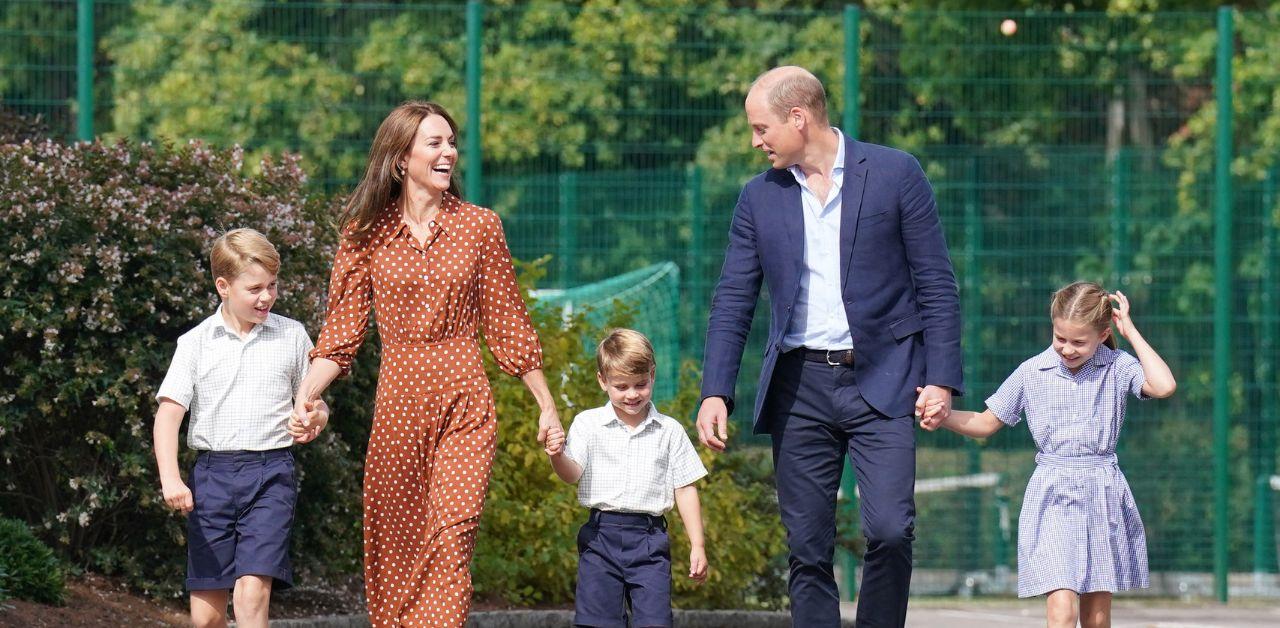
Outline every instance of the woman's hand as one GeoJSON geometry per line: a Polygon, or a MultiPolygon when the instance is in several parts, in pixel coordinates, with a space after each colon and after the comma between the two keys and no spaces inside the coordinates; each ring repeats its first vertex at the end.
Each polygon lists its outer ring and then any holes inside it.
{"type": "Polygon", "coordinates": [[[563,429],[558,416],[558,411],[554,404],[549,404],[541,408],[539,420],[539,427],[537,439],[539,444],[545,444],[548,455],[553,455],[550,449],[551,444],[548,440],[548,435],[554,431],[563,434],[563,429]]]}

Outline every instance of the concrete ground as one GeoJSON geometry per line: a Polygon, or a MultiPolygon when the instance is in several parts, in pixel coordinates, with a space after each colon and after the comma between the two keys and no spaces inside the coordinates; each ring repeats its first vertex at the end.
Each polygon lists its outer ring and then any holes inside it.
{"type": "MultiPolygon", "coordinates": [[[[1175,600],[1119,600],[1113,607],[1113,628],[1239,628],[1280,626],[1280,605],[1273,601],[1240,600],[1224,606],[1211,602],[1183,602],[1175,600]]],[[[912,598],[906,623],[909,628],[1028,628],[1044,626],[1044,600],[989,600],[946,598],[912,598]]],[[[842,605],[842,617],[854,619],[856,606],[850,602],[842,605]]]]}

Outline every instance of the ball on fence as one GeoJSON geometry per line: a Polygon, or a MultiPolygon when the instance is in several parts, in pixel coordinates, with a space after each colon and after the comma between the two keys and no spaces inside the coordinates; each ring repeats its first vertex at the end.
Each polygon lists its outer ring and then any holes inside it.
{"type": "Polygon", "coordinates": [[[1015,34],[1017,30],[1017,23],[1012,19],[1004,19],[1000,24],[1000,32],[1006,36],[1011,36],[1015,34]]]}

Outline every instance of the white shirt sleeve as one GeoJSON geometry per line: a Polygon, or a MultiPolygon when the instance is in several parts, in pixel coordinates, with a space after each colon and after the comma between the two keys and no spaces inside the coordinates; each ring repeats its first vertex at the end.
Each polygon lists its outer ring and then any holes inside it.
{"type": "Polygon", "coordinates": [[[587,467],[589,443],[589,431],[586,424],[585,412],[577,415],[571,423],[565,445],[565,454],[582,468],[585,474],[587,467]]]}
{"type": "Polygon", "coordinates": [[[314,345],[303,325],[298,325],[295,334],[296,341],[295,356],[295,362],[292,369],[291,378],[292,391],[295,395],[310,368],[310,359],[309,354],[314,345]]]}
{"type": "Polygon", "coordinates": [[[708,474],[690,439],[678,422],[675,426],[677,432],[670,440],[669,463],[669,472],[668,476],[671,480],[673,489],[684,487],[700,479],[708,474]]]}
{"type": "Polygon", "coordinates": [[[195,386],[195,375],[197,363],[196,335],[179,337],[175,351],[166,375],[155,396],[157,403],[166,397],[189,410],[194,396],[195,386]]]}

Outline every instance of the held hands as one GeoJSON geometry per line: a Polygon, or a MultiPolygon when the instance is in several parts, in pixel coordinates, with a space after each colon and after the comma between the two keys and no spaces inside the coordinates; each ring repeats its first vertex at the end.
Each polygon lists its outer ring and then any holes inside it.
{"type": "Polygon", "coordinates": [[[699,440],[703,445],[719,453],[725,450],[728,438],[727,423],[728,411],[724,398],[712,396],[703,400],[698,413],[696,424],[699,440]]]}
{"type": "Polygon", "coordinates": [[[562,428],[558,423],[548,429],[545,438],[544,445],[544,451],[548,456],[553,457],[557,456],[563,453],[566,437],[562,428]]]}
{"type": "Polygon", "coordinates": [[[164,501],[171,509],[179,511],[184,515],[188,514],[193,510],[194,506],[193,494],[187,485],[179,478],[174,478],[169,480],[162,479],[162,493],[164,501]]]}
{"type": "Polygon", "coordinates": [[[690,567],[689,578],[699,583],[705,582],[708,574],[708,564],[704,548],[700,547],[692,547],[690,554],[690,567]]]}
{"type": "Polygon", "coordinates": [[[550,456],[554,456],[563,451],[565,436],[558,415],[558,411],[554,405],[549,405],[541,410],[537,440],[540,444],[544,444],[544,451],[550,456]],[[558,435],[558,442],[553,439],[553,435],[558,435]]]}
{"type": "Polygon", "coordinates": [[[323,400],[316,399],[309,401],[300,400],[296,403],[294,412],[291,416],[286,428],[296,444],[304,444],[313,441],[327,425],[329,418],[329,409],[323,400]]]}
{"type": "Polygon", "coordinates": [[[1119,334],[1128,339],[1136,328],[1130,316],[1130,305],[1126,296],[1122,292],[1118,291],[1108,296],[1113,305],[1112,318],[1119,334]]]}
{"type": "Polygon", "coordinates": [[[950,414],[951,396],[949,389],[933,386],[917,387],[916,391],[919,395],[915,405],[915,417],[919,420],[921,428],[927,431],[934,431],[941,427],[950,414]]]}

